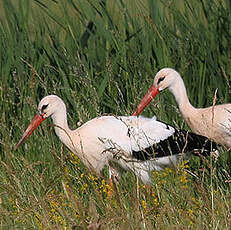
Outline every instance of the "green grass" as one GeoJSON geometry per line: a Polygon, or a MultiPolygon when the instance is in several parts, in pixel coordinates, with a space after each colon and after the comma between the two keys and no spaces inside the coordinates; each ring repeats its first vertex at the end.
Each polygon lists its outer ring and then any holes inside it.
{"type": "MultiPolygon", "coordinates": [[[[230,67],[231,49],[231,6],[230,1],[213,0],[209,1],[197,0],[192,1],[130,0],[110,1],[82,0],[78,1],[68,0],[50,0],[44,1],[32,0],[1,0],[0,5],[0,191],[0,229],[196,229],[230,229],[231,219],[231,210],[230,193],[231,189],[230,154],[221,149],[221,156],[217,162],[212,159],[192,159],[189,166],[183,165],[172,171],[167,170],[162,173],[153,173],[155,183],[148,189],[129,172],[124,173],[119,184],[115,186],[112,196],[108,198],[108,187],[106,177],[98,178],[92,174],[62,145],[54,134],[51,121],[47,121],[16,151],[15,146],[36,110],[37,104],[42,97],[49,94],[58,94],[67,104],[69,126],[77,129],[77,121],[85,122],[97,116],[107,113],[129,116],[150,85],[156,72],[163,67],[172,67],[179,71],[184,79],[192,105],[203,107],[212,104],[214,93],[218,87],[217,103],[229,102],[231,94],[230,87],[231,71],[230,67]],[[86,29],[90,22],[94,24],[93,29],[86,29]]],[[[188,129],[187,125],[183,122],[172,95],[165,91],[143,113],[147,116],[157,115],[158,119],[179,127],[188,129]]]]}

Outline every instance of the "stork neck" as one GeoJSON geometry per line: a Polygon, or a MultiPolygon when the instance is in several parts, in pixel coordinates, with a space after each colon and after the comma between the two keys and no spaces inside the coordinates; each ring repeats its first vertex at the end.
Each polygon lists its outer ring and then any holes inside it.
{"type": "Polygon", "coordinates": [[[178,81],[175,82],[169,89],[173,94],[181,112],[184,116],[185,113],[189,113],[193,110],[195,110],[195,109],[191,104],[188,97],[184,83],[181,77],[180,79],[179,77],[178,81]]]}
{"type": "Polygon", "coordinates": [[[73,144],[71,140],[71,136],[72,130],[71,131],[68,125],[67,120],[66,108],[64,108],[58,112],[53,113],[52,117],[51,117],[53,121],[55,132],[56,134],[65,145],[70,148],[74,145],[73,144]]]}

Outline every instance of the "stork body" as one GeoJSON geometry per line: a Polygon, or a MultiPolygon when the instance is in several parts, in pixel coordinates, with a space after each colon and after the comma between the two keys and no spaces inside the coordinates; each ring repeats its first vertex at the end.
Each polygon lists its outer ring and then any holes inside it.
{"type": "Polygon", "coordinates": [[[229,149],[231,146],[231,104],[226,104],[216,105],[205,108],[196,108],[192,106],[187,95],[186,89],[183,80],[178,72],[173,69],[169,68],[164,68],[157,73],[154,79],[154,83],[140,103],[135,111],[132,115],[139,115],[142,111],[158,93],[167,88],[172,92],[179,107],[181,113],[184,119],[187,123],[194,133],[205,136],[214,141],[224,146],[229,149]]]}
{"type": "Polygon", "coordinates": [[[16,147],[18,147],[25,141],[38,126],[41,122],[50,116],[53,121],[56,134],[60,139],[72,152],[76,154],[89,169],[99,174],[104,166],[113,163],[120,165],[124,169],[133,171],[145,183],[151,183],[151,178],[149,173],[153,170],[161,170],[167,167],[175,166],[178,162],[180,158],[188,159],[191,153],[198,151],[203,154],[207,154],[216,147],[213,143],[209,141],[204,137],[176,129],[166,124],[157,121],[155,117],[149,118],[130,116],[105,116],[94,118],[75,130],[71,130],[68,126],[66,112],[66,107],[64,103],[58,96],[51,95],[42,99],[38,106],[38,113],[34,118],[23,135],[16,147]]]}

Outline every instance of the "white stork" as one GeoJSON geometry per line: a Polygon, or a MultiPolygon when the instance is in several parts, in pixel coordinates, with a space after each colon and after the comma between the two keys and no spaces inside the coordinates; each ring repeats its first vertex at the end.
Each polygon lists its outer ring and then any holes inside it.
{"type": "Polygon", "coordinates": [[[227,104],[215,105],[205,108],[196,108],[192,106],[188,98],[185,86],[183,80],[178,72],[173,69],[169,68],[164,68],[159,71],[154,78],[154,82],[152,86],[146,94],[138,106],[133,115],[139,115],[143,110],[158,93],[168,88],[173,94],[179,107],[181,113],[184,119],[187,123],[194,133],[204,136],[224,146],[229,149],[231,148],[231,104],[227,104]]]}
{"type": "Polygon", "coordinates": [[[195,153],[208,154],[216,148],[215,144],[210,141],[205,137],[184,131],[176,129],[164,123],[157,121],[155,117],[151,118],[138,117],[134,116],[103,116],[95,118],[87,122],[83,125],[75,130],[71,130],[68,126],[67,120],[66,107],[63,101],[57,95],[51,95],[43,98],[38,105],[38,111],[21,138],[16,147],[17,148],[23,143],[25,139],[29,137],[42,121],[51,116],[54,124],[54,128],[57,135],[60,139],[72,152],[76,154],[89,169],[99,174],[105,165],[118,165],[126,170],[131,170],[145,183],[151,183],[150,171],[155,170],[161,170],[167,167],[175,166],[181,158],[188,159],[191,153],[195,153]]]}

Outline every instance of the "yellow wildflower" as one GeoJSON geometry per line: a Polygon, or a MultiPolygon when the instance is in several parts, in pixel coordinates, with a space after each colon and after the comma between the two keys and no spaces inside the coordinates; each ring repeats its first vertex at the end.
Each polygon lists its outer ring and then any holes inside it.
{"type": "Polygon", "coordinates": [[[82,185],[81,189],[83,193],[84,192],[85,192],[88,186],[88,184],[84,183],[86,184],[82,185]]]}
{"type": "Polygon", "coordinates": [[[170,168],[165,168],[165,171],[170,174],[171,172],[172,174],[172,169],[170,168]]]}
{"type": "Polygon", "coordinates": [[[191,217],[193,214],[193,210],[192,209],[188,209],[188,213],[191,217]]]}
{"type": "Polygon", "coordinates": [[[153,198],[155,199],[152,201],[154,201],[154,205],[157,205],[155,206],[159,205],[159,202],[157,198],[153,198]]]}
{"type": "Polygon", "coordinates": [[[147,206],[145,200],[142,200],[141,203],[144,210],[146,210],[147,206]]]}

